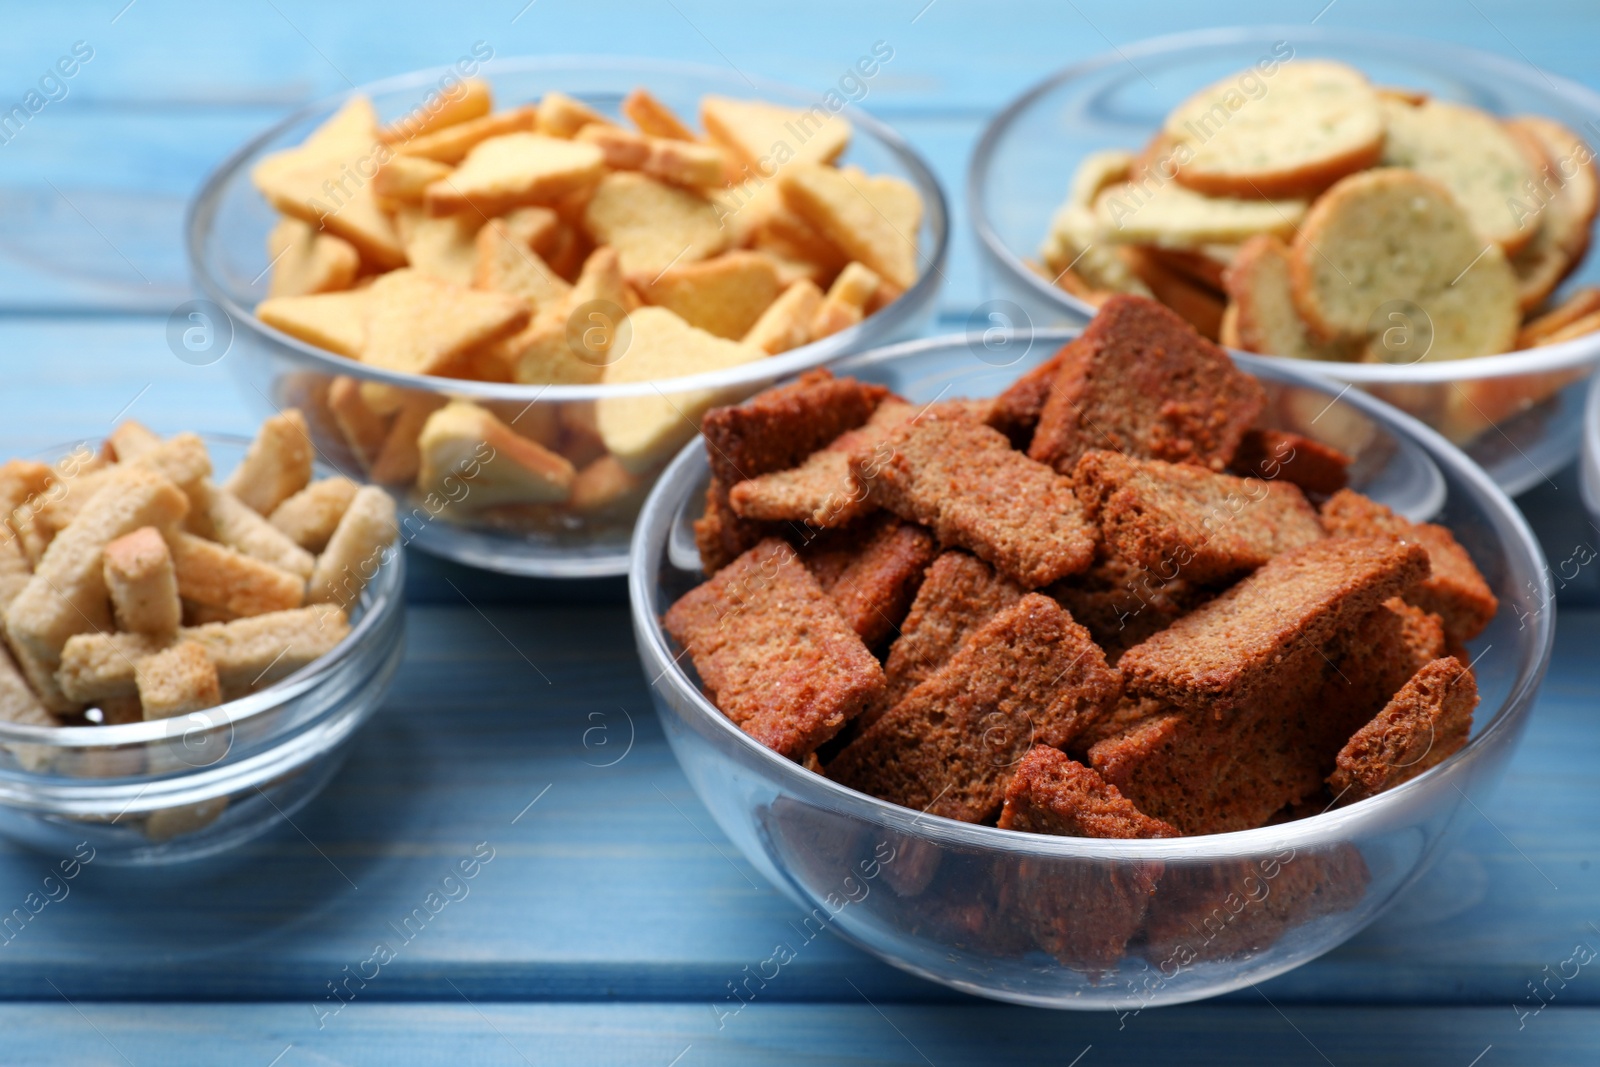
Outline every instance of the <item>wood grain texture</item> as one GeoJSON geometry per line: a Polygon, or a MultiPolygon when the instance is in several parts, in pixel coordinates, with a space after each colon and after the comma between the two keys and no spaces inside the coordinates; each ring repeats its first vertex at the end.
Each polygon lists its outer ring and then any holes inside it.
{"type": "MultiPolygon", "coordinates": [[[[688,789],[656,725],[623,610],[609,606],[475,607],[412,608],[407,660],[386,705],[360,737],[342,774],[294,820],[306,836],[287,826],[223,860],[151,872],[88,867],[66,900],[46,911],[0,952],[0,997],[50,997],[50,983],[72,998],[206,998],[317,1000],[435,885],[450,864],[484,840],[496,851],[465,899],[451,905],[372,983],[374,999],[450,998],[455,987],[474,999],[587,998],[721,1000],[727,982],[784,936],[796,911],[738,855],[688,789]]],[[[1600,789],[1592,695],[1600,685],[1600,664],[1583,652],[1600,641],[1600,613],[1567,612],[1549,680],[1503,787],[1469,825],[1461,845],[1389,915],[1347,945],[1262,987],[1275,1001],[1506,1005],[1526,997],[1525,983],[1566,958],[1577,939],[1600,940],[1588,926],[1597,916],[1600,789]]],[[[955,995],[891,969],[832,939],[819,939],[785,970],[776,1000],[835,1000],[847,976],[874,1000],[952,1000],[955,995]]],[[[36,884],[47,858],[13,850],[0,854],[0,901],[19,900],[36,884]]],[[[1600,983],[1573,981],[1561,1002],[1600,1005],[1600,983]]]]}

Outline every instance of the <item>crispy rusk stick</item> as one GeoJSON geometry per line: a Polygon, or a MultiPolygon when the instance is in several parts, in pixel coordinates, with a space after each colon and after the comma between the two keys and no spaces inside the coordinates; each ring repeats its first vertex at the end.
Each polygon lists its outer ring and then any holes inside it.
{"type": "Polygon", "coordinates": [[[14,658],[33,691],[47,710],[59,715],[73,714],[83,709],[81,704],[65,695],[58,685],[54,672],[55,660],[46,661],[33,653],[25,646],[8,638],[9,645],[14,658]]]}
{"type": "Polygon", "coordinates": [[[222,608],[243,618],[301,606],[304,598],[304,579],[228,547],[176,530],[168,538],[176,570],[179,592],[185,599],[209,606],[222,608]]]}
{"type": "Polygon", "coordinates": [[[364,587],[387,557],[396,536],[396,509],[392,498],[384,491],[372,486],[364,486],[355,494],[317,563],[308,588],[307,601],[313,603],[338,603],[348,608],[357,601],[364,587]]]}
{"type": "Polygon", "coordinates": [[[307,423],[299,410],[291,408],[264,421],[244,458],[223,486],[260,514],[268,515],[284,500],[310,482],[313,453],[307,423]]]}
{"type": "Polygon", "coordinates": [[[142,527],[107,544],[103,552],[104,577],[111,601],[118,629],[160,637],[168,637],[176,633],[181,623],[181,608],[172,556],[159,530],[154,527],[142,527]]]}
{"type": "Polygon", "coordinates": [[[316,481],[283,502],[270,516],[271,525],[307,552],[319,553],[324,549],[358,489],[357,484],[341,475],[316,481]]]}
{"type": "Polygon", "coordinates": [[[117,426],[106,439],[105,447],[112,462],[125,463],[151,451],[162,444],[162,438],[135,420],[127,420],[117,426]]]}
{"type": "Polygon", "coordinates": [[[102,564],[102,550],[111,541],[144,526],[170,527],[181,521],[189,508],[188,498],[170,481],[147,470],[132,467],[117,471],[84,507],[76,519],[54,539],[30,581],[6,610],[6,630],[13,645],[24,648],[48,666],[54,665],[67,638],[78,633],[111,627],[111,613],[102,564]]]}
{"type": "MultiPolygon", "coordinates": [[[[178,637],[204,646],[216,668],[225,693],[244,692],[283,678],[331,651],[350,631],[345,611],[332,605],[317,605],[244,619],[182,628],[178,637]]],[[[94,702],[136,695],[135,661],[160,651],[165,643],[139,634],[98,633],[77,635],[65,647],[58,676],[63,689],[79,701],[94,702]]]]}
{"type": "Polygon", "coordinates": [[[210,518],[215,540],[244,554],[305,579],[310,577],[315,564],[314,557],[261,515],[225,489],[218,488],[207,480],[201,483],[199,498],[203,501],[210,518]]]}
{"type": "Polygon", "coordinates": [[[12,459],[0,466],[0,526],[15,511],[25,503],[46,493],[55,482],[56,476],[47,465],[31,461],[12,459]]]}
{"type": "Polygon", "coordinates": [[[203,646],[193,640],[184,640],[138,661],[135,668],[135,680],[145,720],[168,718],[210,708],[222,702],[220,683],[217,670],[203,646]]]}
{"type": "MultiPolygon", "coordinates": [[[[0,648],[0,720],[24,725],[47,726],[58,725],[57,721],[28,685],[21,672],[4,648],[0,648]]],[[[19,744],[6,746],[23,768],[37,772],[47,766],[50,760],[50,750],[43,746],[19,744]]]]}
{"type": "MultiPolygon", "coordinates": [[[[195,434],[186,432],[160,442],[133,458],[113,466],[83,469],[72,475],[63,477],[56,489],[47,495],[39,517],[48,526],[48,537],[67,527],[99,489],[119,470],[137,468],[161,476],[184,492],[190,503],[189,520],[205,522],[205,515],[200,511],[199,486],[211,472],[209,455],[203,441],[195,434]]],[[[200,532],[210,533],[208,526],[200,532]]]]}

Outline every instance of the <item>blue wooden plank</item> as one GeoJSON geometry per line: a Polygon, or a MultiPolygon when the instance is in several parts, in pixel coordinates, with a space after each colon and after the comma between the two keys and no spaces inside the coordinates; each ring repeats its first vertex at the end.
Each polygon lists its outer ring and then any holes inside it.
{"type": "Polygon", "coordinates": [[[1082,1015],[993,1006],[906,1007],[865,1002],[844,984],[845,1005],[752,1005],[723,1027],[700,1005],[510,1005],[465,1001],[404,1005],[352,1005],[319,1030],[305,1006],[288,1004],[186,1005],[41,1003],[0,1007],[8,1064],[254,1064],[281,1067],[357,1063],[573,1064],[662,1067],[757,1067],[770,1064],[893,1065],[915,1067],[1005,1063],[1089,1065],[1165,1063],[1180,1048],[1183,1063],[1204,1067],[1257,1063],[1413,1067],[1417,1064],[1592,1064],[1600,1011],[1551,1007],[1520,1031],[1504,1009],[1277,1008],[1256,997],[1254,1005],[1218,1009],[1179,1008],[1147,1013],[1123,1025],[1111,1014],[1082,1015]]]}
{"type": "MultiPolygon", "coordinates": [[[[329,789],[288,826],[226,859],[150,873],[89,866],[64,902],[45,911],[0,951],[0,998],[101,998],[325,999],[329,983],[366,958],[455,862],[484,841],[496,852],[469,892],[405,947],[371,990],[373,999],[530,998],[659,1000],[723,1001],[727,982],[789,932],[795,911],[736,854],[689,790],[654,723],[623,611],[606,607],[504,608],[413,608],[408,657],[390,697],[329,789]],[[584,738],[597,723],[607,727],[608,750],[584,738]]],[[[1593,757],[1600,735],[1591,696],[1600,686],[1600,662],[1585,653],[1600,640],[1600,612],[1566,612],[1551,677],[1505,784],[1450,857],[1393,913],[1337,951],[1262,987],[1278,1004],[1353,1001],[1376,1005],[1450,1002],[1493,1006],[1509,1017],[1547,965],[1559,966],[1577,940],[1600,940],[1586,924],[1597,921],[1600,779],[1593,757]]],[[[833,939],[817,939],[773,982],[772,1000],[837,1000],[847,978],[876,1002],[950,1000],[951,993],[887,968],[833,939]]],[[[44,860],[27,852],[0,850],[0,901],[21,900],[38,882],[44,860]]],[[[1561,1004],[1600,1005],[1600,984],[1578,979],[1561,992],[1561,1004]]]]}

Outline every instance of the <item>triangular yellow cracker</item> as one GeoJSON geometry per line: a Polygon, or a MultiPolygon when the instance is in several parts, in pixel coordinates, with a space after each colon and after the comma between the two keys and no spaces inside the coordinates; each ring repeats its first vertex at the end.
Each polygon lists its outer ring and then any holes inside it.
{"type": "Polygon", "coordinates": [[[533,106],[524,106],[452,125],[395,145],[394,150],[402,155],[416,156],[452,165],[460,162],[473,147],[485,140],[519,131],[532,131],[537,125],[537,113],[533,106]]]}
{"type": "Polygon", "coordinates": [[[533,314],[563,302],[572,289],[532,248],[530,242],[519,239],[518,227],[500,218],[489,222],[478,232],[475,243],[475,265],[471,281],[474,288],[511,294],[526,299],[533,314]]]}
{"type": "Polygon", "coordinates": [[[448,176],[453,168],[446,164],[422,157],[394,154],[380,166],[373,180],[375,190],[380,198],[411,203],[421,203],[427,186],[448,176]]]}
{"type": "Polygon", "coordinates": [[[539,132],[555,138],[571,139],[580,129],[592,124],[609,126],[613,124],[609,119],[570,96],[552,89],[540,99],[537,110],[539,132]]]}
{"type": "Polygon", "coordinates": [[[419,492],[434,493],[469,510],[509,503],[559,503],[569,498],[575,470],[565,458],[520,435],[483,408],[458,399],[435,411],[426,421],[418,441],[422,461],[417,483],[419,492]],[[462,484],[468,489],[464,495],[459,491],[462,484]]]}
{"type": "Polygon", "coordinates": [[[901,289],[909,289],[916,279],[916,230],[898,228],[910,218],[901,192],[881,183],[898,182],[895,178],[864,179],[859,186],[847,174],[830,167],[797,163],[784,168],[777,179],[786,205],[851,258],[861,262],[901,289]]]}
{"type": "Polygon", "coordinates": [[[419,205],[406,205],[396,212],[396,226],[411,266],[433,277],[464,287],[472,286],[477,258],[475,239],[484,219],[473,212],[438,217],[429,215],[419,205]]]}
{"type": "MultiPolygon", "coordinates": [[[[653,381],[724,369],[767,357],[765,352],[754,346],[719,338],[689,325],[667,309],[644,306],[629,315],[629,347],[606,367],[603,380],[606,384],[653,381]]],[[[708,408],[728,398],[725,390],[702,389],[668,394],[656,392],[636,397],[607,398],[596,401],[597,428],[609,451],[628,472],[641,475],[663,461],[698,432],[699,419],[708,408]]]]}
{"type": "Polygon", "coordinates": [[[359,267],[359,254],[351,244],[328,233],[321,233],[305,221],[284,217],[268,235],[268,253],[271,264],[269,296],[294,296],[342,290],[351,286],[359,267]]]}
{"type": "Polygon", "coordinates": [[[433,91],[416,107],[380,132],[381,139],[388,143],[403,143],[439,130],[488,115],[492,109],[492,93],[488,84],[480,79],[473,78],[459,82],[446,91],[433,91]]]}
{"type": "Polygon", "coordinates": [[[690,324],[720,337],[735,340],[744,337],[768,306],[777,298],[780,288],[777,269],[772,260],[763,254],[736,250],[698,263],[675,265],[653,279],[645,279],[640,286],[641,295],[647,303],[666,307],[690,324]]]}
{"type": "Polygon", "coordinates": [[[645,275],[648,280],[675,263],[692,263],[715,254],[725,247],[729,233],[719,225],[716,210],[704,197],[633,172],[618,172],[606,176],[598,186],[585,211],[583,224],[597,244],[611,245],[620,254],[623,270],[630,275],[645,275]]]}
{"type": "Polygon", "coordinates": [[[430,211],[439,214],[471,209],[491,217],[525,204],[549,203],[566,194],[596,184],[605,173],[601,151],[593,145],[530,133],[513,133],[483,141],[473,148],[453,174],[427,187],[424,199],[430,211]]]}
{"type": "Polygon", "coordinates": [[[259,303],[255,313],[262,322],[308,343],[350,358],[360,358],[366,339],[366,313],[370,288],[299,296],[273,297],[259,303]]]}
{"type": "Polygon", "coordinates": [[[793,162],[825,164],[837,158],[848,145],[851,135],[850,122],[818,105],[806,110],[793,109],[759,101],[740,100],[708,95],[701,102],[701,119],[709,137],[729,149],[758,176],[769,177],[793,162]]]}
{"type": "Polygon", "coordinates": [[[380,208],[370,176],[390,151],[377,142],[376,121],[369,100],[357,96],[309,137],[303,146],[267,155],[251,170],[252,181],[274,208],[284,214],[301,219],[348,241],[369,261],[383,269],[403,265],[405,256],[387,216],[380,208]]]}
{"type": "Polygon", "coordinates": [[[406,373],[431,374],[447,372],[455,359],[475,347],[519,329],[529,318],[526,303],[504,294],[477,291],[443,282],[414,269],[402,269],[380,276],[369,289],[366,342],[361,353],[362,362],[406,373]]]}

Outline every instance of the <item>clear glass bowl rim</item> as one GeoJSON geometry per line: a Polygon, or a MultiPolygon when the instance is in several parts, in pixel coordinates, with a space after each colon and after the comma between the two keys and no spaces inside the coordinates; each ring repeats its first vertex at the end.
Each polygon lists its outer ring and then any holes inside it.
{"type": "MultiPolygon", "coordinates": [[[[395,612],[404,610],[405,550],[397,545],[365,589],[371,605],[332,651],[298,671],[257,692],[204,710],[203,714],[213,719],[211,728],[223,728],[270,712],[319,685],[329,672],[335,671],[349,660],[368,636],[395,612]]],[[[171,741],[172,720],[154,720],[109,726],[33,726],[0,721],[0,743],[33,745],[63,750],[131,746],[171,741]]],[[[199,436],[208,444],[223,444],[243,450],[252,440],[238,435],[202,432],[199,436]]],[[[6,774],[16,780],[54,781],[50,774],[39,775],[19,768],[6,774]]],[[[75,446],[70,444],[40,451],[63,456],[75,446]]],[[[330,472],[319,469],[313,477],[324,477],[330,472]]]]}
{"type": "MultiPolygon", "coordinates": [[[[1148,38],[1067,66],[1034,84],[1005,106],[990,122],[978,139],[967,169],[967,207],[981,248],[993,266],[1040,298],[1080,321],[1094,316],[1094,307],[1039,278],[999,237],[985,207],[995,146],[1009,134],[1011,125],[1048,92],[1070,81],[1137,58],[1242,44],[1273,37],[1305,44],[1367,49],[1418,62],[1447,64],[1461,76],[1471,74],[1508,81],[1591,115],[1600,115],[1600,95],[1580,84],[1528,64],[1469,47],[1404,36],[1306,26],[1268,25],[1224,27],[1148,38]]],[[[1441,383],[1564,370],[1600,359],[1600,336],[1592,335],[1542,347],[1468,359],[1399,365],[1294,360],[1278,356],[1254,356],[1271,362],[1314,367],[1316,373],[1346,383],[1391,385],[1441,383]]],[[[1044,238],[1049,218],[1041,220],[1040,241],[1044,238]]]]}
{"type": "MultiPolygon", "coordinates": [[[[442,65],[377,80],[314,101],[267,128],[229,155],[208,177],[188,205],[184,226],[190,268],[206,297],[222,307],[239,329],[251,331],[330,373],[407,388],[483,399],[530,403],[593,400],[723,388],[789,376],[824,364],[858,347],[861,339],[893,328],[923,305],[942,280],[950,239],[947,196],[931,167],[899,132],[849,103],[838,113],[886,147],[904,167],[923,198],[926,220],[934,236],[934,248],[917,256],[923,264],[916,282],[893,302],[855,326],[800,348],[725,370],[646,382],[605,385],[517,385],[411,374],[370,366],[326,351],[266,325],[227,294],[212,271],[205,245],[225,189],[278,137],[302,121],[327,113],[357,94],[377,95],[432,86],[452,67],[442,65]]],[[[751,91],[768,99],[815,103],[821,94],[764,79],[748,79],[708,65],[637,57],[572,55],[566,56],[493,58],[485,75],[608,70],[637,83],[653,74],[701,79],[735,93],[751,91]]]]}
{"type": "MultiPolygon", "coordinates": [[[[1507,739],[1530,710],[1549,663],[1554,638],[1555,612],[1539,612],[1534,620],[1536,656],[1520,665],[1514,684],[1488,724],[1459,752],[1423,774],[1374,797],[1293,822],[1230,833],[1152,840],[1101,840],[1018,833],[916,812],[853,790],[807,770],[760,744],[740,729],[699,691],[669,650],[660,619],[653,614],[645,560],[658,560],[685,498],[668,492],[705,461],[699,440],[687,444],[658,478],[635,526],[629,582],[630,609],[646,672],[658,676],[653,685],[669,686],[668,699],[681,714],[721,737],[723,748],[742,748],[745,762],[755,762],[785,795],[910,835],[925,836],[944,845],[1034,856],[1199,861],[1247,857],[1288,848],[1311,849],[1358,836],[1361,828],[1384,821],[1391,809],[1405,811],[1408,798],[1463,770],[1507,739]]],[[[1526,555],[1539,603],[1553,603],[1553,591],[1541,547],[1518,509],[1475,463],[1431,428],[1363,392],[1339,393],[1332,383],[1285,361],[1235,355],[1236,363],[1253,375],[1310,389],[1355,407],[1394,434],[1417,442],[1431,459],[1471,486],[1494,520],[1515,535],[1507,553],[1526,555]]],[[[951,334],[892,345],[862,353],[831,368],[838,374],[959,344],[981,344],[986,334],[951,334]]],[[[1079,335],[1079,329],[1056,328],[1013,334],[1056,347],[1079,335]]]]}

